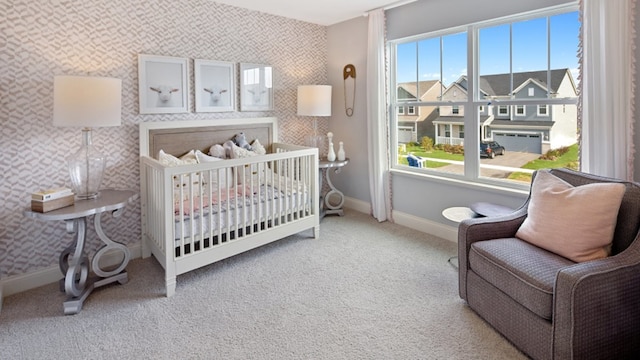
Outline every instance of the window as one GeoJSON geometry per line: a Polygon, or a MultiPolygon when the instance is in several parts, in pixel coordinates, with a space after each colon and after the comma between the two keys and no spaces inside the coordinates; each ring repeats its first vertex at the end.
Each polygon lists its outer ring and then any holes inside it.
{"type": "Polygon", "coordinates": [[[398,107],[397,113],[399,114],[397,115],[404,115],[404,107],[398,107]]]}
{"type": "MultiPolygon", "coordinates": [[[[417,140],[427,136],[433,140],[433,149],[411,148],[412,143],[406,143],[407,151],[429,159],[421,173],[435,172],[444,177],[454,177],[518,188],[530,185],[531,174],[538,164],[528,162],[539,158],[549,150],[557,150],[564,159],[553,163],[541,163],[548,167],[577,167],[577,116],[578,60],[577,56],[580,24],[577,3],[565,5],[439,31],[389,42],[390,63],[392,87],[400,84],[414,92],[412,100],[403,99],[402,104],[410,103],[422,109],[417,128],[417,140]],[[469,147],[479,148],[481,141],[495,141],[507,149],[499,167],[493,159],[480,158],[479,151],[469,151],[469,147]],[[543,136],[530,136],[527,134],[545,134],[543,142],[543,136]],[[512,156],[522,152],[524,156],[512,156]]],[[[394,168],[417,171],[406,166],[406,153],[396,152],[394,168]]],[[[392,115],[392,138],[401,145],[399,130],[404,124],[392,115]]],[[[401,102],[392,95],[391,104],[396,107],[401,102]]]]}
{"type": "Polygon", "coordinates": [[[537,109],[539,110],[537,112],[538,116],[548,116],[548,105],[538,105],[537,109]]]}
{"type": "Polygon", "coordinates": [[[408,114],[411,115],[415,115],[415,106],[409,106],[408,109],[408,114]]]}

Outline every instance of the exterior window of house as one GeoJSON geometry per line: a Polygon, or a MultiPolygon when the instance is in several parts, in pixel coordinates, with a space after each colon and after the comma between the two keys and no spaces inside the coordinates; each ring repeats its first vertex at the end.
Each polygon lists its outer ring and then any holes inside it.
{"type": "Polygon", "coordinates": [[[408,106],[408,115],[415,115],[416,111],[415,113],[415,106],[408,106]]]}
{"type": "MultiPolygon", "coordinates": [[[[434,149],[411,148],[407,142],[407,151],[429,159],[427,169],[421,169],[418,174],[437,172],[439,176],[465,180],[521,189],[530,186],[532,172],[537,167],[574,167],[578,165],[577,150],[577,91],[579,79],[576,72],[580,25],[577,1],[569,4],[524,13],[390,41],[389,48],[392,87],[401,84],[412,84],[406,89],[415,89],[421,86],[438,86],[437,95],[427,99],[422,92],[415,94],[422,117],[434,125],[417,127],[418,145],[425,136],[433,140],[434,149]],[[501,157],[500,166],[490,156],[486,161],[481,153],[481,141],[492,140],[505,148],[504,155],[496,154],[501,157]],[[558,150],[567,156],[561,155],[562,160],[553,163],[533,162],[549,150],[558,150]],[[511,121],[510,114],[528,121],[511,121]],[[547,142],[540,136],[528,135],[548,133],[547,142]],[[526,157],[513,156],[519,153],[529,153],[526,157]],[[538,114],[532,114],[535,105],[538,114]]],[[[396,163],[392,167],[410,171],[406,161],[406,153],[400,153],[397,146],[391,146],[396,163]]],[[[391,116],[391,132],[406,125],[396,116],[391,116]]],[[[394,93],[390,99],[392,106],[408,103],[394,98],[394,93]]],[[[400,136],[392,133],[391,137],[401,145],[400,136]]]]}
{"type": "Polygon", "coordinates": [[[397,115],[404,115],[404,107],[400,106],[402,107],[398,107],[397,113],[399,114],[397,115]]]}
{"type": "Polygon", "coordinates": [[[538,105],[538,112],[537,110],[538,116],[548,116],[548,105],[538,105]]]}

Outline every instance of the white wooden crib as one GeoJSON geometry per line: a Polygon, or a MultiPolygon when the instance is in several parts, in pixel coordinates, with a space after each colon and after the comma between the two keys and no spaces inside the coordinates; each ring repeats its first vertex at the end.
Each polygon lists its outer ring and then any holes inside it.
{"type": "Polygon", "coordinates": [[[175,294],[176,276],[310,228],[315,239],[319,234],[318,149],[277,143],[277,118],[255,118],[249,119],[162,122],[144,123],[140,125],[140,147],[142,222],[142,258],[153,255],[165,270],[166,296],[175,294]],[[171,167],[162,165],[156,158],[160,150],[178,157],[192,150],[201,150],[205,155],[213,144],[221,144],[243,131],[250,142],[257,138],[267,149],[266,155],[171,167]]]}

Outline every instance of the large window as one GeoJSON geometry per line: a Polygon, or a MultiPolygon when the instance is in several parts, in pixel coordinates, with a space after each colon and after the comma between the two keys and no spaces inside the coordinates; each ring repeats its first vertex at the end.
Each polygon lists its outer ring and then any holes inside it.
{"type": "Polygon", "coordinates": [[[393,140],[399,145],[394,147],[396,163],[393,168],[486,182],[498,182],[507,186],[525,186],[529,184],[531,173],[538,168],[563,167],[578,168],[577,135],[577,81],[579,34],[580,27],[577,7],[573,5],[543,10],[389,42],[392,84],[397,90],[391,95],[393,140]],[[399,136],[399,130],[407,127],[402,118],[397,116],[398,110],[408,105],[420,108],[418,119],[411,119],[414,132],[411,137],[399,136]],[[506,149],[504,155],[490,156],[482,143],[497,142],[506,149]],[[421,169],[407,166],[406,156],[411,153],[428,159],[421,169]],[[411,96],[397,97],[401,93],[411,92],[411,96]]]}

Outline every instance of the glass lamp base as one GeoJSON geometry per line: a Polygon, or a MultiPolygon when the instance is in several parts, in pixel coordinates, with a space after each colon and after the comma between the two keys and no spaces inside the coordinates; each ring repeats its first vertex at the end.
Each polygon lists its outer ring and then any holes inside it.
{"type": "Polygon", "coordinates": [[[318,148],[319,154],[319,159],[325,159],[327,155],[327,150],[326,137],[322,135],[310,135],[305,137],[305,146],[318,148]]]}
{"type": "Polygon", "coordinates": [[[91,129],[83,129],[83,144],[78,151],[67,158],[69,172],[71,179],[71,186],[73,191],[78,199],[93,199],[99,197],[99,191],[106,163],[106,157],[103,155],[91,145],[91,129]]]}

